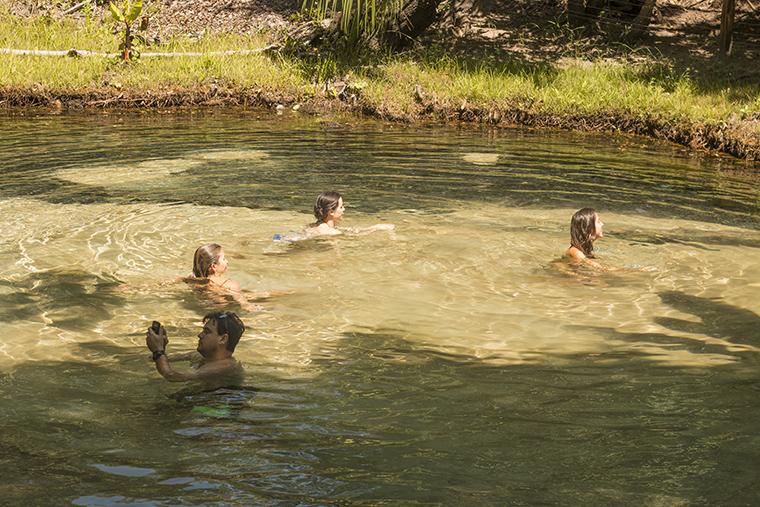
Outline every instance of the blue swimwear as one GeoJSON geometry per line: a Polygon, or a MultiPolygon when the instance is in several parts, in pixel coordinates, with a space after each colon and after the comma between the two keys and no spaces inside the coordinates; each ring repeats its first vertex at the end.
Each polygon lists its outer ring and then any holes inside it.
{"type": "Polygon", "coordinates": [[[291,243],[295,242],[301,239],[297,234],[284,234],[276,233],[272,236],[273,241],[285,241],[291,243]]]}

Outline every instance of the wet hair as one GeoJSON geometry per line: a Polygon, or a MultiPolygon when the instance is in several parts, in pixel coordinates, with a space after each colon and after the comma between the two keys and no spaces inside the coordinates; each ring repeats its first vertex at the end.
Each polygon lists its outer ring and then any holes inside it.
{"type": "Polygon", "coordinates": [[[593,242],[596,229],[595,223],[597,214],[595,209],[591,208],[582,208],[572,216],[570,229],[571,235],[571,245],[584,253],[588,257],[593,258],[593,242]]]}
{"type": "Polygon", "coordinates": [[[194,252],[193,269],[193,276],[200,278],[207,278],[209,275],[209,271],[212,265],[218,262],[219,257],[222,251],[222,247],[214,243],[201,246],[194,252]]]}
{"type": "Polygon", "coordinates": [[[220,336],[226,334],[228,335],[228,340],[226,345],[226,349],[233,353],[241,337],[245,330],[245,326],[239,317],[234,312],[212,312],[204,316],[203,321],[204,324],[210,320],[214,320],[216,324],[217,332],[220,336]]]}
{"type": "Polygon", "coordinates": [[[314,207],[314,215],[316,219],[315,226],[325,222],[330,212],[336,209],[342,196],[338,192],[332,191],[320,193],[316,200],[314,207]]]}

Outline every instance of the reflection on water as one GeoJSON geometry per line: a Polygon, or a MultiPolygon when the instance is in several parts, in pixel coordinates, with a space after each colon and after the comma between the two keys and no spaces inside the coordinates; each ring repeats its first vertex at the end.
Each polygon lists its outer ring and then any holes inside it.
{"type": "Polygon", "coordinates": [[[710,163],[682,158],[669,147],[637,146],[638,141],[538,134],[519,130],[497,133],[419,130],[354,121],[326,128],[316,120],[286,121],[234,115],[140,117],[124,116],[10,118],[2,124],[0,203],[4,233],[0,238],[0,309],[6,338],[0,343],[1,457],[8,499],[33,504],[41,488],[76,505],[248,504],[503,503],[635,504],[756,503],[751,463],[758,458],[757,357],[760,226],[757,183],[725,161],[710,163]],[[221,305],[239,312],[249,328],[235,353],[247,367],[246,389],[206,392],[162,382],[148,359],[143,334],[153,318],[165,323],[173,352],[194,351],[201,316],[221,305]],[[210,241],[224,245],[232,276],[250,291],[279,289],[293,292],[261,301],[261,312],[246,311],[231,301],[210,301],[185,283],[167,283],[190,272],[194,248],[210,241]],[[315,194],[331,187],[345,194],[347,226],[394,222],[396,233],[379,232],[360,238],[330,238],[293,244],[272,241],[272,235],[298,231],[312,219],[309,211],[315,194]],[[601,210],[608,234],[595,245],[601,260],[616,271],[558,269],[555,261],[567,245],[569,216],[585,204],[601,210]],[[44,150],[29,151],[32,130],[47,143],[44,150]]]}

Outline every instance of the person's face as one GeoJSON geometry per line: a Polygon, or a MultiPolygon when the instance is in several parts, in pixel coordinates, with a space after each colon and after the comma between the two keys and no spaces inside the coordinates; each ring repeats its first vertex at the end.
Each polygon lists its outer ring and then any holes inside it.
{"type": "Polygon", "coordinates": [[[594,232],[595,239],[603,237],[603,227],[604,225],[599,215],[595,213],[595,234],[594,232]]]}
{"type": "Polygon", "coordinates": [[[221,275],[226,271],[228,266],[228,262],[224,253],[225,252],[221,250],[217,260],[212,266],[213,273],[216,275],[221,275]]]}
{"type": "Polygon", "coordinates": [[[209,319],[204,325],[203,329],[198,335],[199,340],[197,350],[200,354],[206,357],[212,353],[223,341],[223,336],[218,335],[217,326],[217,321],[214,319],[209,319]]]}
{"type": "Polygon", "coordinates": [[[343,199],[339,198],[337,207],[329,213],[329,218],[335,222],[341,219],[344,213],[345,209],[343,199]]]}

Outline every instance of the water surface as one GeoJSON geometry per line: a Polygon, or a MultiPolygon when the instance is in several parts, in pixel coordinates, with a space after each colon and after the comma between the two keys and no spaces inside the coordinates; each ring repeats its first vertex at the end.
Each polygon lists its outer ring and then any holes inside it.
{"type": "Polygon", "coordinates": [[[118,114],[4,117],[0,123],[0,217],[0,310],[6,336],[0,344],[0,450],[5,496],[12,503],[38,503],[46,497],[77,505],[186,505],[565,504],[753,504],[758,502],[756,462],[760,459],[758,346],[760,215],[757,179],[751,167],[725,159],[690,156],[680,149],[645,139],[532,131],[404,127],[344,118],[327,120],[246,113],[118,114]],[[170,351],[193,351],[202,314],[219,309],[237,310],[249,327],[235,354],[247,365],[246,390],[204,393],[160,380],[144,347],[144,331],[153,319],[161,320],[170,332],[170,351]],[[193,250],[207,241],[225,246],[232,276],[250,291],[282,289],[293,293],[259,302],[260,311],[245,311],[233,301],[208,301],[185,285],[161,283],[190,271],[193,250]],[[291,244],[272,241],[272,234],[297,231],[310,221],[314,196],[325,188],[341,191],[347,204],[345,226],[396,223],[396,232],[291,244]],[[607,236],[597,243],[598,255],[614,272],[558,269],[556,261],[567,246],[569,217],[583,205],[601,212],[607,236]]]}

